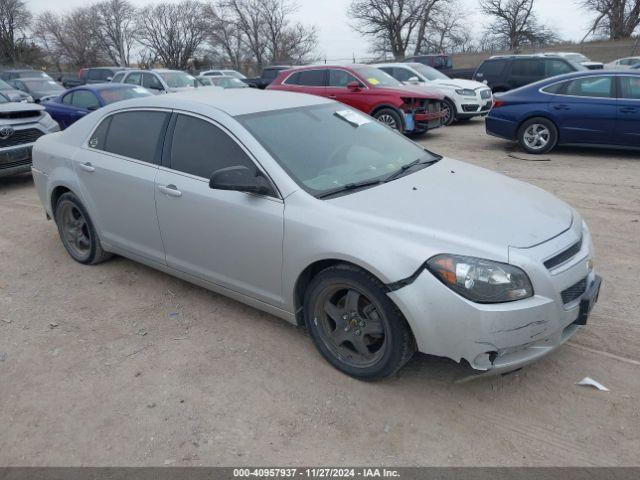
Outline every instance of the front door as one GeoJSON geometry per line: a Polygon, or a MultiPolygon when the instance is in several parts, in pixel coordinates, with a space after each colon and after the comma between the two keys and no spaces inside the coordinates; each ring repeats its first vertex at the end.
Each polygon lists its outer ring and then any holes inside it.
{"type": "Polygon", "coordinates": [[[615,131],[615,136],[614,143],[620,145],[640,147],[640,75],[619,75],[619,81],[618,110],[615,131]]]}
{"type": "Polygon", "coordinates": [[[215,190],[209,187],[209,179],[214,171],[226,167],[241,165],[256,170],[256,165],[245,151],[228,132],[208,120],[199,117],[177,114],[171,145],[166,146],[163,162],[167,167],[161,167],[156,182],[156,202],[159,222],[168,265],[184,272],[275,306],[282,306],[281,280],[284,205],[281,199],[233,191],[215,190]]]}
{"type": "Polygon", "coordinates": [[[351,106],[356,109],[366,112],[370,110],[370,102],[366,99],[367,88],[363,83],[349,72],[341,69],[329,69],[327,85],[327,97],[351,106]],[[347,85],[356,81],[360,85],[360,90],[354,91],[347,88],[347,85]]]}
{"type": "Polygon", "coordinates": [[[74,167],[80,183],[83,200],[98,230],[102,241],[109,245],[113,245],[139,256],[164,264],[164,252],[157,220],[154,194],[156,176],[158,171],[160,139],[164,136],[170,113],[158,111],[128,111],[108,116],[89,137],[86,147],[80,149],[74,160],[74,167]]]}

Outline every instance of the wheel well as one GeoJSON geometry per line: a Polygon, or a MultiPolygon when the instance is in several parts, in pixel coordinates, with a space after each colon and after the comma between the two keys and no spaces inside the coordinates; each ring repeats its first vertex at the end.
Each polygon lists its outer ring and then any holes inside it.
{"type": "Polygon", "coordinates": [[[57,186],[59,187],[55,187],[52,193],[51,198],[51,207],[52,213],[56,214],[55,213],[55,208],[57,203],[59,199],[64,193],[70,192],[72,191],[68,188],[63,186],[57,186]]]}
{"type": "MultiPolygon", "coordinates": [[[[327,268],[338,265],[343,265],[363,271],[375,277],[372,273],[355,264],[343,260],[333,259],[326,259],[315,262],[304,269],[297,279],[294,291],[294,304],[296,319],[298,326],[304,326],[305,322],[303,313],[304,301],[304,296],[308,286],[316,275],[327,268]]],[[[380,282],[384,285],[384,282],[380,282]]]]}

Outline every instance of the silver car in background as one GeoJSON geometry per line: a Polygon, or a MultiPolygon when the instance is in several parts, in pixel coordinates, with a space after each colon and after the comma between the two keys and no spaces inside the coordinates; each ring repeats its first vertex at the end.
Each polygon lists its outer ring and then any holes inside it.
{"type": "Polygon", "coordinates": [[[466,362],[479,371],[505,372],[546,355],[567,340],[584,324],[598,296],[600,281],[593,270],[593,248],[589,230],[579,214],[557,198],[531,185],[455,160],[439,157],[352,108],[320,97],[283,92],[201,89],[194,92],[143,98],[110,105],[85,117],[63,132],[40,139],[34,150],[34,180],[47,215],[55,219],[63,244],[73,259],[86,264],[98,264],[115,252],[307,327],[318,350],[336,368],[359,379],[376,379],[394,374],[417,351],[466,362]]]}

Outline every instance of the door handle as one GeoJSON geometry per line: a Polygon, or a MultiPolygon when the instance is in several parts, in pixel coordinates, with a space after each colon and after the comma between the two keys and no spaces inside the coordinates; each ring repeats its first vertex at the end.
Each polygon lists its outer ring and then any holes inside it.
{"type": "Polygon", "coordinates": [[[169,196],[176,197],[180,197],[182,196],[182,192],[178,190],[176,186],[172,184],[170,184],[166,186],[161,185],[159,186],[159,190],[163,193],[169,196]]]}
{"type": "Polygon", "coordinates": [[[620,107],[620,112],[625,113],[635,113],[639,110],[635,107],[622,107],[621,109],[620,107]]]}
{"type": "Polygon", "coordinates": [[[566,105],[561,104],[559,105],[555,105],[552,107],[556,110],[569,110],[570,108],[570,107],[566,105]]]}
{"type": "Polygon", "coordinates": [[[87,172],[94,172],[95,170],[95,169],[90,162],[86,162],[79,165],[79,167],[83,170],[87,172]]]}

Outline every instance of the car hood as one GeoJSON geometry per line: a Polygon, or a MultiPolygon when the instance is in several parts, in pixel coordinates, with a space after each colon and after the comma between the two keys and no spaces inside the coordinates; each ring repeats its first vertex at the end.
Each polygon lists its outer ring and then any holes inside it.
{"type": "Polygon", "coordinates": [[[445,158],[433,165],[385,184],[329,200],[332,206],[338,207],[354,222],[366,222],[377,228],[427,242],[439,241],[447,245],[467,245],[487,251],[498,251],[507,256],[509,247],[527,248],[550,239],[570,228],[573,218],[573,209],[549,193],[532,185],[462,162],[445,158]]]}
{"type": "Polygon", "coordinates": [[[10,103],[0,104],[0,114],[5,114],[11,112],[16,112],[31,111],[35,112],[38,111],[40,112],[46,109],[42,106],[34,103],[24,103],[12,102],[10,103]]]}
{"type": "Polygon", "coordinates": [[[390,93],[400,96],[409,96],[416,98],[424,98],[442,100],[444,96],[441,91],[434,88],[427,87],[408,85],[400,87],[377,87],[372,89],[373,92],[390,93]]]}
{"type": "Polygon", "coordinates": [[[477,90],[480,89],[485,89],[489,88],[484,84],[479,82],[463,79],[438,79],[430,82],[433,86],[436,86],[442,88],[450,87],[448,88],[467,89],[477,90]]]}

